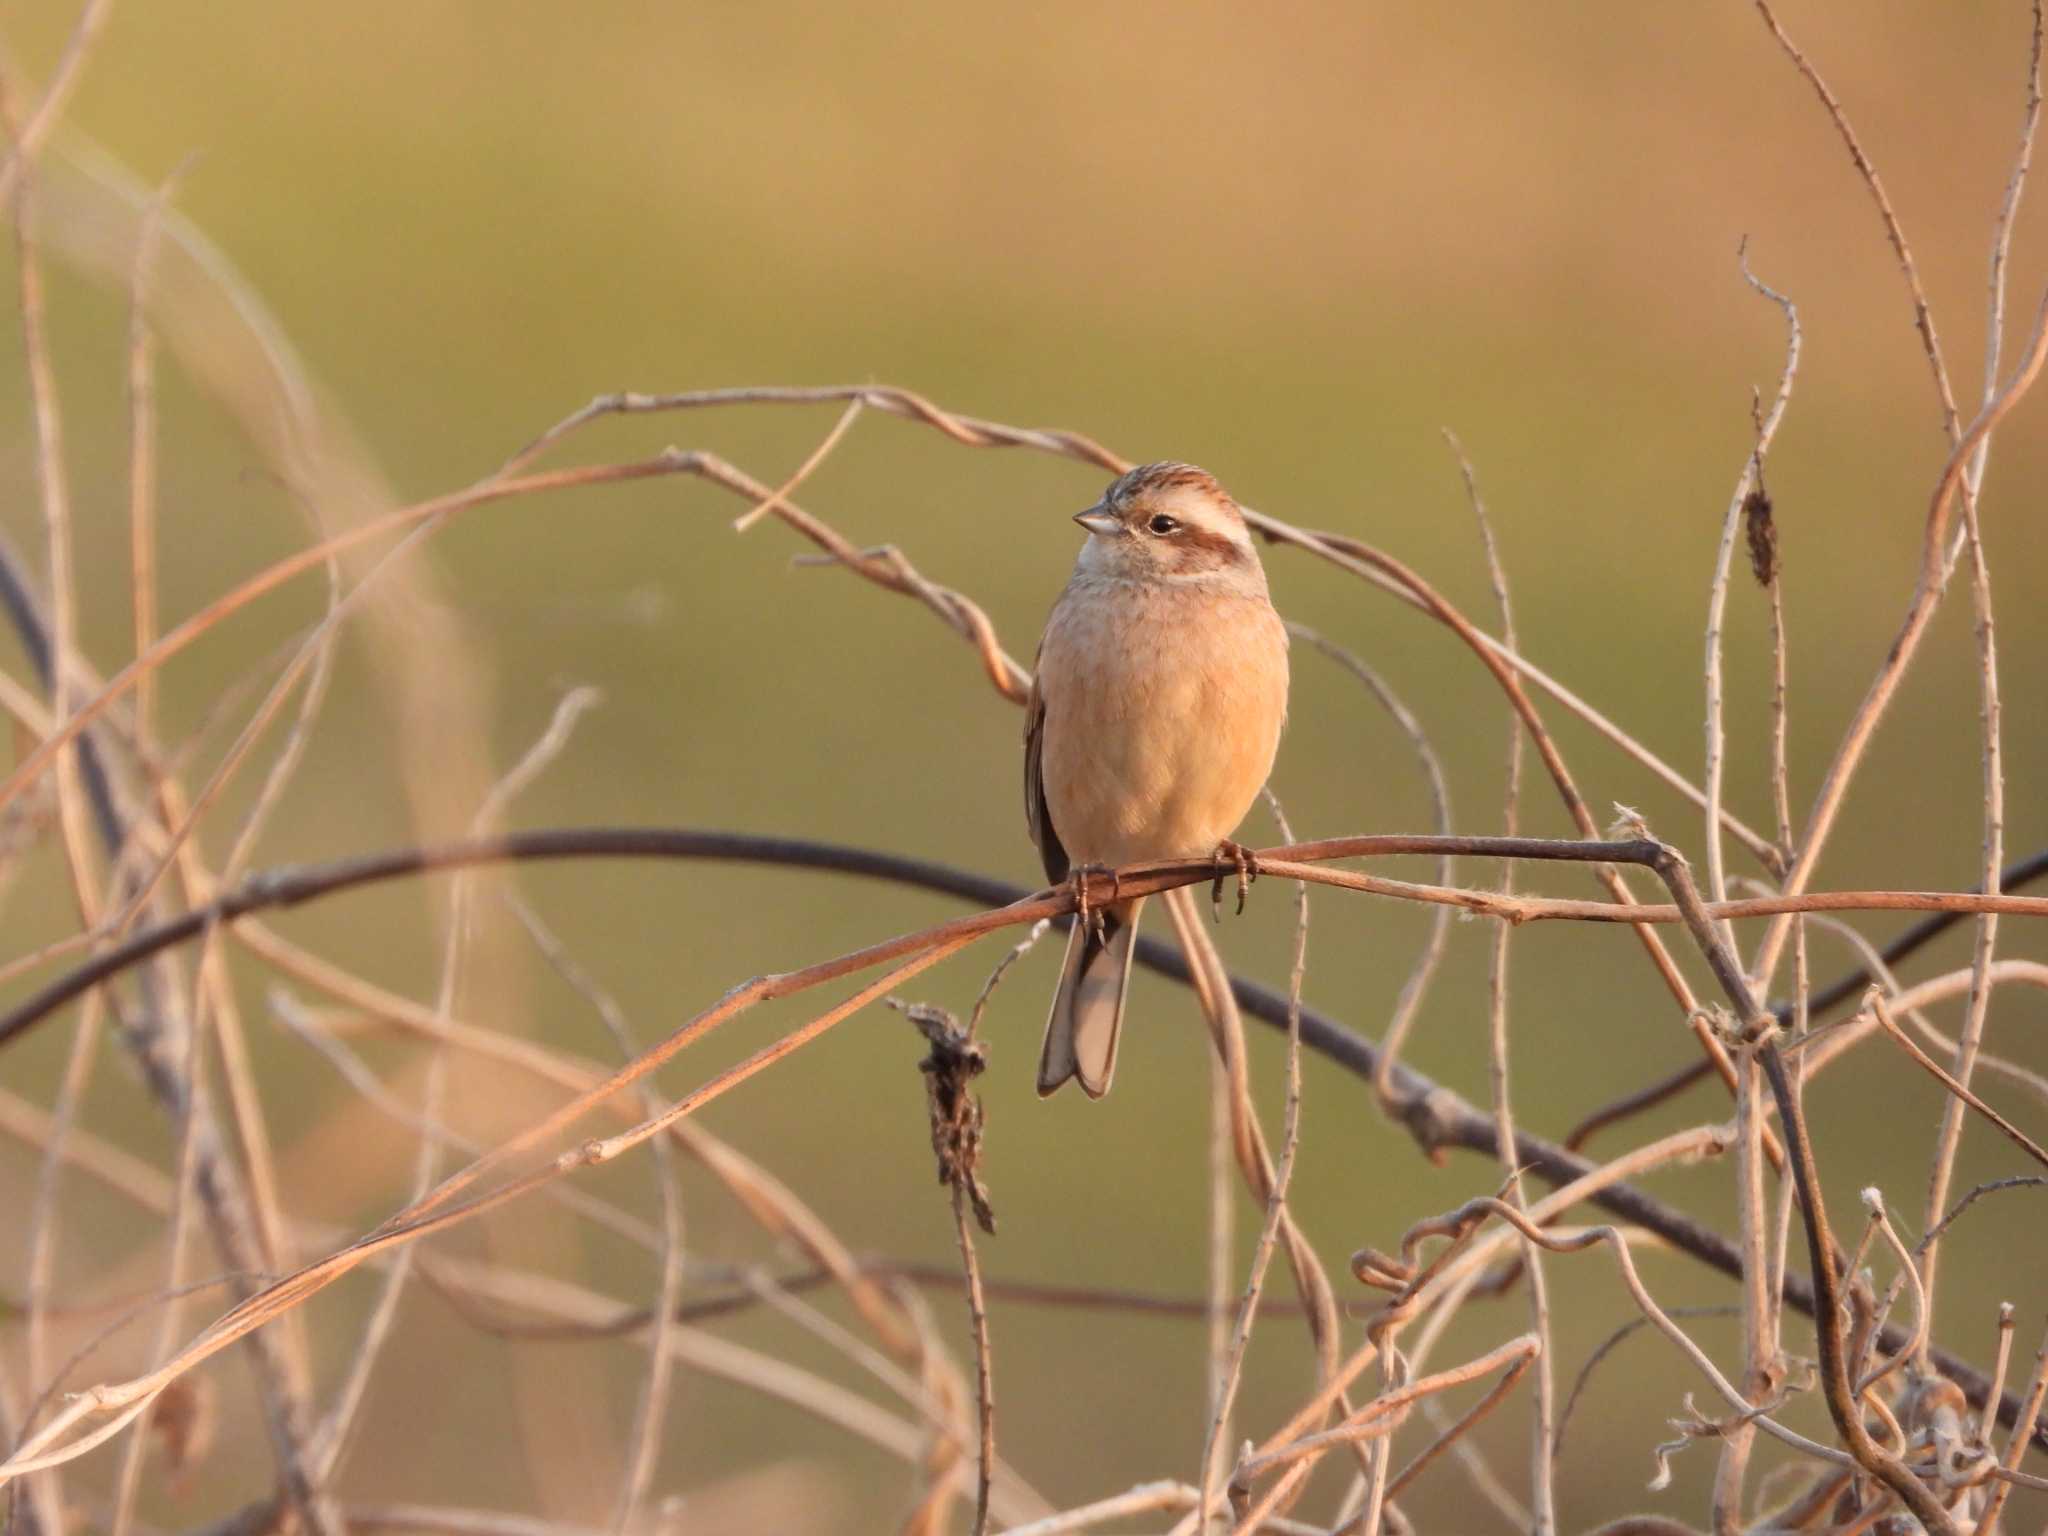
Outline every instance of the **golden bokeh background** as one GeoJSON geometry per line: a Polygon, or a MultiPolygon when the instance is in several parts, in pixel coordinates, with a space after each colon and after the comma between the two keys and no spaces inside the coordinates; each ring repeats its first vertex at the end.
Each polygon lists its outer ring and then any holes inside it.
{"type": "MultiPolygon", "coordinates": [[[[1791,637],[1793,804],[1803,810],[1904,609],[1946,440],[1896,259],[1825,115],[1748,6],[926,5],[217,4],[114,7],[56,143],[65,156],[97,145],[150,187],[180,171],[175,205],[237,268],[404,502],[465,485],[596,393],[738,384],[893,382],[970,414],[1085,431],[1129,457],[1198,460],[1253,506],[1380,544],[1483,617],[1492,599],[1445,427],[1470,451],[1499,536],[1525,651],[1690,774],[1701,772],[1703,625],[1719,524],[1784,353],[1783,317],[1744,283],[1735,253],[1799,305],[1806,347],[1771,464],[1791,637]]],[[[426,547],[423,584],[341,645],[331,697],[257,863],[307,862],[458,831],[471,802],[422,827],[421,763],[516,760],[574,685],[605,696],[509,818],[515,825],[672,824],[820,836],[1032,880],[1018,799],[1018,717],[931,614],[835,571],[791,567],[796,540],[705,484],[664,481],[509,502],[463,514],[426,547]],[[453,669],[470,703],[442,718],[392,708],[404,666],[453,669]]],[[[993,1003],[987,1174],[1004,1228],[982,1251],[993,1276],[1197,1294],[1205,1271],[1207,1076],[1192,1004],[1143,977],[1114,1097],[1036,1102],[1029,1068],[1057,960],[1048,943],[993,1003]]],[[[641,1357],[626,1345],[497,1342],[416,1289],[380,1369],[341,1485],[349,1500],[471,1504],[602,1524],[626,1439],[641,1357]]],[[[1966,417],[1981,398],[1987,252],[2020,124],[2028,25],[2020,9],[1798,5],[1784,15],[1849,109],[1913,240],[1966,417]]],[[[940,899],[818,875],[595,864],[521,871],[515,883],[651,1040],[737,983],[924,924],[956,909],[940,899]]],[[[801,498],[859,544],[897,543],[929,577],[972,594],[1026,661],[1102,476],[1056,458],[960,448],[921,428],[870,414],[801,498]]],[[[866,1253],[950,1263],[909,1028],[873,1009],[706,1113],[866,1253]]],[[[1005,1306],[993,1318],[1002,1452],[1060,1504],[1194,1471],[1204,1396],[1199,1325],[1005,1306]]],[[[1878,740],[1819,875],[1825,886],[1967,887],[1981,861],[1980,739],[1968,592],[1959,582],[1878,740]]],[[[875,1529],[903,1511],[907,1471],[846,1434],[688,1372],[679,1380],[657,1483],[707,1528],[875,1529]]],[[[1514,942],[1514,1036],[1522,1123],[1550,1135],[1694,1049],[1626,934],[1530,929],[1514,942]]],[[[306,540],[306,514],[170,347],[163,362],[163,612],[173,621],[306,540]]],[[[75,489],[83,645],[103,672],[130,655],[122,294],[54,258],[50,317],[75,489]]],[[[1278,550],[1267,561],[1282,610],[1367,656],[1418,711],[1449,766],[1458,829],[1496,829],[1507,724],[1492,684],[1445,632],[1342,574],[1278,550]]],[[[2007,849],[2048,844],[2048,571],[2039,518],[2048,444],[2037,399],[1997,439],[1984,498],[2005,688],[2007,849]]],[[[264,974],[236,962],[292,1211],[361,1231],[403,1200],[415,1142],[263,1012],[264,974]]],[[[1481,1159],[1429,1166],[1356,1080],[1317,1062],[1308,1073],[1296,1207],[1330,1261],[1495,1185],[1481,1159]]],[[[1349,678],[1304,650],[1275,786],[1302,836],[1428,828],[1411,754],[1349,678]]],[[[1938,1090],[1874,1045],[1814,1093],[1813,1113],[1838,1213],[1875,1182],[1917,1234],[1938,1090]]],[[[1567,1530],[1649,1503],[1650,1447],[1694,1381],[1647,1336],[1628,1343],[1580,1404],[1558,1473],[1567,1530]]],[[[163,676],[163,735],[201,778],[323,602],[317,577],[235,619],[163,676]]],[[[442,879],[337,900],[278,920],[293,938],[411,996],[432,1000],[449,885],[442,879]]],[[[2016,1192],[1950,1248],[1936,1336],[1985,1361],[1998,1299],[2021,1305],[2023,1350],[2041,1321],[2048,1226],[2016,1192]]],[[[1377,1036],[1425,929],[1419,912],[1323,894],[1310,932],[1309,999],[1377,1036]]],[[[831,424],[831,410],[746,409],[597,424],[563,461],[706,447],[775,483],[831,424]]],[[[604,1058],[598,1024],[520,940],[491,887],[470,986],[478,1021],[604,1058]]],[[[270,1466],[238,1356],[216,1360],[222,1441],[179,1489],[152,1470],[141,1509],[154,1529],[196,1527],[264,1494],[270,1466]]],[[[67,1188],[58,1294],[97,1304],[155,1283],[162,1231],[77,1178],[67,1188]]],[[[519,1258],[641,1303],[656,1283],[647,1254],[530,1203],[455,1248],[519,1258]]],[[[1410,1052],[1420,1067],[1484,1103],[1485,928],[1461,923],[1410,1052]]],[[[1768,826],[1766,609],[1740,571],[1729,604],[1730,803],[1768,826]]],[[[1630,804],[1698,858],[1702,818],[1556,709],[1549,712],[1591,804],[1630,804]]],[[[1627,1312],[1605,1258],[1556,1259],[1562,1381],[1627,1312]]],[[[172,1129],[110,1046],[83,1116],[95,1133],[168,1168],[172,1129]]],[[[32,422],[21,368],[0,376],[8,537],[41,569],[32,422]]],[[[1278,1317],[1254,1347],[1241,1424],[1258,1434],[1307,1391],[1309,1352],[1278,1317]]],[[[11,956],[69,929],[62,864],[46,845],[6,893],[11,956]]],[[[692,1169],[687,1244],[704,1261],[787,1263],[692,1169]]],[[[1284,981],[1291,905],[1273,884],[1218,935],[1233,966],[1284,981]]],[[[377,1285],[358,1274],[308,1309],[322,1388],[344,1374],[377,1285]]],[[[810,1013],[823,993],[755,1013],[661,1075],[677,1094],[810,1013]]],[[[16,86],[48,77],[75,14],[35,2],[0,23],[16,86]]],[[[457,1121],[502,1137],[548,1102],[457,1061],[457,1121]]],[[[50,1103],[76,1009],[0,1057],[10,1090],[50,1103]]],[[[2019,218],[2009,329],[2023,336],[2048,273],[2041,195],[2019,218]]],[[[2048,1006],[2017,988],[1993,1004],[1991,1048],[2041,1069],[2048,1006]]],[[[863,1384],[786,1321],[757,1313],[720,1325],[732,1337],[863,1384]]],[[[1445,1469],[1408,1501],[1423,1529],[1477,1530],[1490,1519],[1445,1469]]],[[[1727,1302],[1733,1290],[1680,1256],[1646,1255],[1645,1273],[1668,1305],[1727,1302]]],[[[37,1156],[0,1142],[0,1232],[26,1229],[37,1156]]],[[[989,945],[920,979],[913,995],[964,1008],[997,954],[989,945]]],[[[1660,1176],[1659,1194],[1725,1224],[1729,1179],[1715,1170],[1660,1176]]],[[[1476,1304],[1445,1349],[1476,1351],[1523,1328],[1520,1301],[1476,1304]]],[[[368,1038],[364,1056],[410,1102],[423,1067],[416,1044],[368,1038]]],[[[1695,1449],[1657,1507],[1698,1518],[1713,1456],[1695,1449]]],[[[1958,1187],[2025,1168],[1973,1124],[1958,1187]]],[[[261,772],[236,780],[200,837],[222,859],[261,772]]],[[[1515,1400],[1480,1439],[1518,1481],[1525,1409],[1515,1400]]],[[[586,1182],[653,1220],[640,1158],[586,1182]]],[[[1283,1054],[1262,1031],[1251,1062],[1276,1126],[1283,1054]]],[[[1532,763],[1524,826],[1570,831],[1532,763]]],[[[1704,1088],[1631,1135],[1722,1114],[1704,1088]]],[[[73,1384],[138,1366],[141,1328],[73,1384]]],[[[2048,955],[2039,925],[2012,920],[2001,953],[2048,955]]],[[[1966,932],[1914,962],[1919,975],[1965,961],[1966,932]]],[[[1993,1079],[1990,1096],[2038,1124],[2040,1101],[1993,1079]]],[[[20,1298],[23,1265],[0,1239],[0,1296],[20,1298]]],[[[934,1316],[964,1346],[958,1297],[935,1290],[934,1316]]],[[[1524,871],[1525,884],[1589,895],[1569,872],[1524,871]]],[[[99,1452],[74,1479],[103,1495],[115,1463],[99,1452]]],[[[1839,942],[1815,938],[1817,976],[1844,968],[1839,942]]],[[[1733,1325],[1706,1321],[1700,1336],[1733,1359],[1733,1325]]]]}

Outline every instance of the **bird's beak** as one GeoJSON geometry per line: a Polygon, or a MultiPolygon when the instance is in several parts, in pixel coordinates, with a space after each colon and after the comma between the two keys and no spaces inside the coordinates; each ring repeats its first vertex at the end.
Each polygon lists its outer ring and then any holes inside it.
{"type": "Polygon", "coordinates": [[[1111,537],[1125,530],[1122,522],[1106,510],[1100,503],[1075,515],[1074,520],[1090,533],[1111,537]]]}

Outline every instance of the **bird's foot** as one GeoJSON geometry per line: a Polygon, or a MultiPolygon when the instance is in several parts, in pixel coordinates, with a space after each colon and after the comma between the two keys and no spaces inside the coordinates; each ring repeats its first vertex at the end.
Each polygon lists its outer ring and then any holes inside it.
{"type": "Polygon", "coordinates": [[[1212,913],[1216,921],[1220,921],[1225,878],[1234,870],[1237,884],[1237,915],[1243,914],[1250,885],[1259,877],[1260,869],[1256,854],[1248,847],[1227,838],[1220,842],[1213,856],[1216,872],[1212,890],[1212,913]]]}
{"type": "Polygon", "coordinates": [[[1089,863],[1076,866],[1070,871],[1069,882],[1073,889],[1077,921],[1092,934],[1099,945],[1105,941],[1105,926],[1103,908],[1091,902],[1088,883],[1091,877],[1107,876],[1111,883],[1109,903],[1114,904],[1119,898],[1121,881],[1115,867],[1100,863],[1089,863]]]}

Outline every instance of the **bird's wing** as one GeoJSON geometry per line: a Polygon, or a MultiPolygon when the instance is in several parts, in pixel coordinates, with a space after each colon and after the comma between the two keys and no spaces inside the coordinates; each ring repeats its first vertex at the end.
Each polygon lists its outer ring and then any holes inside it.
{"type": "Polygon", "coordinates": [[[1046,716],[1045,706],[1038,682],[1034,679],[1026,714],[1024,772],[1024,795],[1027,824],[1034,843],[1038,846],[1048,879],[1055,884],[1066,879],[1070,865],[1068,856],[1053,825],[1044,794],[1042,767],[1043,740],[1046,716]]]}

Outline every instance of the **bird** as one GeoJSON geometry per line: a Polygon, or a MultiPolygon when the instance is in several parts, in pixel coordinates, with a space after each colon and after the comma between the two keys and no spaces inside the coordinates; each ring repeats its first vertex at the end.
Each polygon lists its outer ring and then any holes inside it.
{"type": "Polygon", "coordinates": [[[1080,903],[1045,1032],[1037,1078],[1038,1094],[1048,1096],[1071,1078],[1094,1100],[1111,1087],[1142,896],[1088,908],[1086,875],[1133,862],[1206,856],[1234,862],[1242,880],[1256,868],[1231,837],[1270,776],[1285,723],[1289,683],[1287,630],[1271,603],[1266,577],[1240,506],[1211,474],[1188,463],[1159,461],[1128,470],[1075,519],[1088,533],[1069,581],[1051,609],[1037,655],[1025,729],[1024,791],[1027,823],[1051,883],[1073,881],[1080,903]]]}

